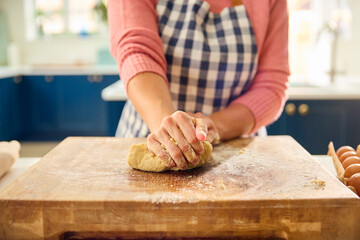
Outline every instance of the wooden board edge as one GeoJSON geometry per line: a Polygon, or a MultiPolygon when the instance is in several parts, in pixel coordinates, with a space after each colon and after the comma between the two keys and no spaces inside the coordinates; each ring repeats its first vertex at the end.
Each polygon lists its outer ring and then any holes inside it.
{"type": "MultiPolygon", "coordinates": [[[[240,205],[233,218],[227,217],[234,213],[233,207],[212,209],[213,216],[220,216],[226,221],[222,228],[212,229],[214,222],[209,221],[208,213],[208,209],[202,208],[189,209],[188,214],[193,214],[196,216],[203,216],[198,220],[203,224],[210,227],[208,232],[217,233],[223,231],[228,231],[233,234],[237,233],[241,234],[246,233],[246,229],[250,229],[254,234],[258,231],[266,229],[285,229],[285,232],[291,236],[289,239],[315,239],[307,237],[305,230],[310,232],[307,234],[322,233],[322,223],[326,229],[335,228],[336,231],[340,230],[347,234],[344,239],[356,239],[350,237],[354,235],[358,236],[360,221],[355,221],[360,219],[360,205],[344,205],[341,209],[334,205],[322,205],[323,210],[319,210],[318,205],[308,205],[304,204],[300,209],[290,209],[285,205],[279,208],[275,207],[265,210],[260,206],[250,208],[240,205]],[[253,221],[247,223],[243,223],[244,216],[253,221]],[[298,236],[303,238],[292,238],[298,236]],[[348,220],[353,218],[353,222],[348,220]],[[316,229],[312,228],[316,225],[316,229]]],[[[133,227],[136,226],[134,233],[143,231],[145,229],[149,233],[153,233],[159,230],[164,233],[168,232],[180,236],[184,231],[198,229],[197,222],[189,222],[187,225],[182,222],[174,223],[178,226],[172,226],[173,222],[167,223],[158,223],[163,227],[160,229],[153,229],[160,218],[156,218],[164,210],[151,212],[143,216],[138,213],[152,206],[146,205],[141,209],[136,206],[129,207],[129,205],[123,206],[126,211],[122,211],[116,206],[99,206],[99,209],[107,208],[110,212],[99,212],[92,206],[78,206],[74,205],[68,208],[67,216],[60,208],[52,209],[45,209],[39,208],[39,215],[34,215],[34,217],[20,223],[26,224],[40,238],[53,239],[59,239],[59,234],[66,232],[84,232],[87,226],[94,226],[93,230],[102,233],[110,232],[117,229],[119,234],[121,234],[129,229],[128,225],[121,224],[129,217],[138,219],[133,221],[133,227]],[[90,216],[89,221],[82,221],[78,222],[73,225],[63,221],[59,221],[54,216],[58,214],[72,218],[74,212],[81,218],[81,212],[86,213],[84,216],[90,216]],[[107,223],[103,224],[102,219],[107,219],[107,223]],[[33,221],[39,218],[40,216],[40,222],[33,221]],[[41,227],[37,231],[35,227],[41,227]]],[[[168,216],[176,216],[183,211],[181,209],[171,207],[168,216]]],[[[6,222],[8,232],[14,231],[14,227],[21,229],[12,222],[6,222]]],[[[11,215],[6,216],[11,218],[12,214],[17,214],[13,205],[8,211],[11,215]]],[[[0,236],[14,236],[0,231],[0,236]]],[[[337,238],[329,238],[330,230],[325,239],[335,239],[337,238]]],[[[24,213],[28,213],[25,206],[23,206],[24,213]]],[[[206,233],[203,226],[200,232],[206,233]]],[[[7,239],[20,239],[18,238],[4,238],[7,239]]],[[[13,235],[17,236],[17,231],[13,235]]]]}
{"type": "Polygon", "coordinates": [[[295,208],[320,207],[326,205],[326,207],[347,207],[352,206],[360,208],[360,198],[355,194],[353,194],[346,198],[335,198],[331,199],[327,198],[309,199],[291,199],[269,200],[223,200],[215,202],[211,200],[203,200],[191,202],[157,202],[145,201],[111,200],[98,201],[84,200],[35,200],[31,201],[27,200],[9,199],[0,199],[0,210],[10,207],[23,207],[34,206],[37,208],[41,207],[52,208],[71,208],[76,207],[85,208],[89,207],[95,209],[100,208],[104,208],[104,206],[126,207],[132,206],[136,208],[140,207],[143,209],[157,209],[160,207],[163,209],[173,209],[175,204],[177,209],[185,208],[186,209],[216,209],[220,208],[233,209],[259,208],[269,207],[280,208],[284,207],[286,208],[291,207],[295,208]]]}

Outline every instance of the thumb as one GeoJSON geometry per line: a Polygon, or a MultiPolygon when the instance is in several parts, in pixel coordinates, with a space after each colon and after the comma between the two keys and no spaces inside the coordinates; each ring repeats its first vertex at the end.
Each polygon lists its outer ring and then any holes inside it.
{"type": "Polygon", "coordinates": [[[208,133],[208,129],[207,125],[204,120],[205,119],[200,118],[196,118],[195,125],[196,123],[196,136],[199,141],[205,141],[208,133]]]}

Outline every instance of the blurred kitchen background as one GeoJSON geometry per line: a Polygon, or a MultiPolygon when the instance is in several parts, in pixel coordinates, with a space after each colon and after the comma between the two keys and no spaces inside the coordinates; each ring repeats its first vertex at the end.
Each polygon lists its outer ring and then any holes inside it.
{"type": "MultiPolygon", "coordinates": [[[[22,142],[22,156],[41,156],[67,136],[114,136],[116,128],[126,97],[119,78],[117,67],[109,52],[109,37],[106,11],[107,1],[95,0],[0,0],[0,141],[16,139],[22,142]]],[[[360,0],[289,0],[289,45],[291,74],[289,96],[284,112],[277,122],[268,127],[268,134],[273,135],[291,135],[312,154],[326,154],[328,141],[334,141],[335,146],[360,144],[360,62],[360,27],[360,0]]]]}

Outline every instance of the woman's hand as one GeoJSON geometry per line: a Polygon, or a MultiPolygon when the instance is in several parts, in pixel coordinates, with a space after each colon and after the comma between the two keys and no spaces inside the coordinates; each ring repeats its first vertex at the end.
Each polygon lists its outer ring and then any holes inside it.
{"type": "Polygon", "coordinates": [[[189,114],[181,111],[177,111],[171,115],[164,118],[163,119],[159,128],[148,136],[147,143],[149,150],[154,153],[169,167],[174,167],[176,166],[183,170],[188,168],[189,165],[197,165],[200,160],[198,155],[202,154],[204,150],[203,146],[200,141],[209,140],[213,140],[217,132],[215,127],[210,119],[201,114],[189,114]]]}
{"type": "Polygon", "coordinates": [[[187,113],[191,116],[195,118],[196,122],[196,135],[199,140],[204,141],[204,140],[208,141],[213,144],[216,144],[220,142],[220,137],[217,129],[214,123],[211,118],[207,116],[200,112],[196,113],[197,114],[187,113]],[[202,129],[203,124],[204,125],[208,126],[207,127],[206,129],[202,129]],[[201,137],[205,135],[205,138],[201,137]],[[201,133],[204,132],[205,134],[201,133]]]}

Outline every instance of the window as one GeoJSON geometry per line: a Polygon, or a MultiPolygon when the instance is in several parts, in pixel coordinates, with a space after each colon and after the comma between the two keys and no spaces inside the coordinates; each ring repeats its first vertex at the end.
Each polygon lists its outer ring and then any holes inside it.
{"type": "Polygon", "coordinates": [[[333,82],[335,75],[340,75],[343,71],[343,66],[340,66],[339,50],[340,44],[349,39],[351,23],[351,12],[347,0],[288,0],[289,10],[289,59],[291,74],[290,82],[294,85],[326,85],[333,82]]]}
{"type": "Polygon", "coordinates": [[[28,25],[33,33],[27,35],[33,36],[29,38],[37,38],[73,35],[90,35],[97,34],[101,28],[101,24],[106,24],[107,17],[106,14],[106,2],[99,0],[32,0],[32,4],[27,3],[26,7],[27,11],[32,19],[34,24],[28,24],[28,25]]]}

